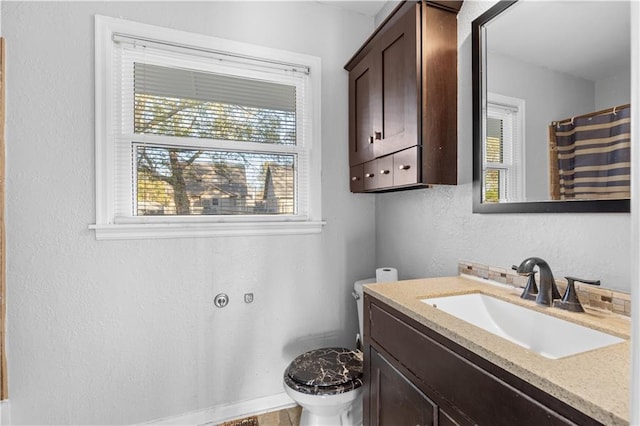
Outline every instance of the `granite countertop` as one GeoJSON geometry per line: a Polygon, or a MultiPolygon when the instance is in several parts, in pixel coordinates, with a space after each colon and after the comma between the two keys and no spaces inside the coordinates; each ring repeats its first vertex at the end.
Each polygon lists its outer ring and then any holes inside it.
{"type": "Polygon", "coordinates": [[[364,286],[364,292],[387,304],[406,315],[564,402],[607,425],[629,425],[630,331],[631,326],[629,317],[585,307],[585,313],[575,313],[558,309],[539,306],[533,301],[524,300],[519,297],[521,290],[503,285],[493,285],[480,278],[462,276],[410,280],[387,283],[368,284],[364,286]],[[420,301],[419,299],[479,292],[618,336],[627,340],[617,344],[558,359],[549,359],[500,337],[494,335],[420,301]]]}

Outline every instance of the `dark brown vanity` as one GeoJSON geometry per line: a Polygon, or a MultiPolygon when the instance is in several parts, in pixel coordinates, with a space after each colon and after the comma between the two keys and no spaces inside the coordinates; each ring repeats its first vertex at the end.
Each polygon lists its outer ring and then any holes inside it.
{"type": "Polygon", "coordinates": [[[532,301],[525,301],[519,297],[519,291],[506,289],[461,277],[444,277],[389,283],[365,285],[364,308],[364,425],[589,425],[628,425],[629,329],[628,319],[613,314],[607,315],[591,310],[587,313],[576,313],[539,307],[532,301]],[[601,327],[623,339],[620,343],[609,346],[555,359],[543,356],[456,318],[422,300],[427,298],[480,293],[593,328],[601,327]]]}
{"type": "Polygon", "coordinates": [[[383,303],[365,294],[365,360],[365,380],[364,425],[506,425],[601,425],[597,421],[502,369],[383,303]]]}

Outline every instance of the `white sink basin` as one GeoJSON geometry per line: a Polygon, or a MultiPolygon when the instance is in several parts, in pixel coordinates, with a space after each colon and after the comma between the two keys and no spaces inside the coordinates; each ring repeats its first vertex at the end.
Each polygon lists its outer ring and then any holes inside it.
{"type": "Polygon", "coordinates": [[[623,342],[621,338],[570,322],[565,320],[479,293],[422,299],[420,300],[458,318],[533,351],[547,358],[556,359],[623,342]]]}

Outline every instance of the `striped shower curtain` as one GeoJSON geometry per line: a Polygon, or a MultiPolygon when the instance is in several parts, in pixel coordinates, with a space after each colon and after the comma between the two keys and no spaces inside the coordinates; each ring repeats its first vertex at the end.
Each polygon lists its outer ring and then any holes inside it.
{"type": "Polygon", "coordinates": [[[550,184],[551,198],[559,200],[574,199],[583,199],[630,198],[630,106],[623,106],[579,117],[566,121],[552,123],[549,129],[550,141],[550,161],[551,165],[550,184]]]}

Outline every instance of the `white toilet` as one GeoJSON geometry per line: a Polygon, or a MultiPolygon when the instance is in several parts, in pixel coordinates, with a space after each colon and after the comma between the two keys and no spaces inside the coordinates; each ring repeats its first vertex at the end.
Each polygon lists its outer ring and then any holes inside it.
{"type": "MultiPolygon", "coordinates": [[[[357,426],[362,425],[362,383],[363,365],[362,352],[345,348],[321,348],[304,353],[292,361],[284,372],[284,388],[287,394],[299,405],[303,408],[300,421],[300,426],[357,426]]],[[[375,278],[355,282],[353,295],[357,303],[360,333],[358,337],[362,336],[363,328],[363,285],[376,282],[375,278]]]]}

